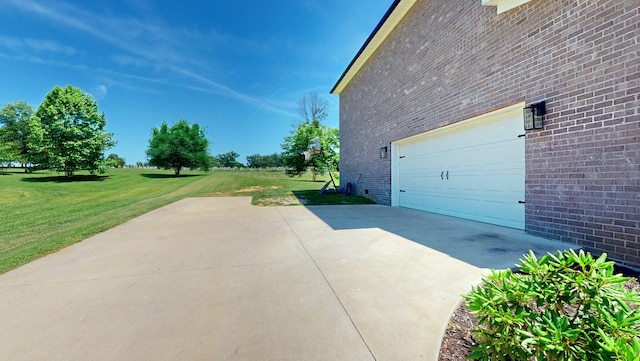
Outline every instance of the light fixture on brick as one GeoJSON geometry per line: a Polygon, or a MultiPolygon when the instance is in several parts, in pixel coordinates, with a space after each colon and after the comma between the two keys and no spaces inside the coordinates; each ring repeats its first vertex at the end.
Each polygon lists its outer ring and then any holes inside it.
{"type": "Polygon", "coordinates": [[[387,155],[388,149],[385,145],[385,147],[381,147],[379,150],[379,157],[382,158],[387,158],[387,155]]]}
{"type": "Polygon", "coordinates": [[[544,125],[544,116],[546,113],[546,101],[542,101],[537,103],[533,103],[523,109],[524,121],[524,130],[542,129],[544,125]]]}

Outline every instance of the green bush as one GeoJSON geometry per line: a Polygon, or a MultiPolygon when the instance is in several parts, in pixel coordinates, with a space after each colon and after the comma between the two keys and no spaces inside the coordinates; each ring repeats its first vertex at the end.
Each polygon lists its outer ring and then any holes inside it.
{"type": "Polygon", "coordinates": [[[493,271],[465,297],[469,308],[477,317],[480,327],[474,331],[478,344],[468,358],[483,360],[529,360],[535,358],[540,361],[547,360],[629,360],[640,361],[640,309],[640,297],[636,291],[627,291],[622,284],[630,279],[614,273],[613,262],[607,262],[605,253],[596,260],[588,253],[571,251],[548,254],[539,259],[531,252],[520,260],[519,274],[508,270],[500,272],[493,271]]]}

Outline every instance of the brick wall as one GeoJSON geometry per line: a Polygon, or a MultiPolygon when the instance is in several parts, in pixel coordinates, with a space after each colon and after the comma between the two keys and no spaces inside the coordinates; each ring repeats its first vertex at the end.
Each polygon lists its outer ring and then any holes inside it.
{"type": "Polygon", "coordinates": [[[391,204],[391,155],[385,159],[379,158],[379,149],[403,138],[522,101],[531,102],[546,100],[548,113],[543,130],[528,131],[526,139],[526,230],[533,234],[580,244],[590,251],[606,251],[610,257],[626,264],[640,267],[640,38],[640,2],[636,0],[535,0],[497,16],[495,7],[483,7],[478,0],[420,0],[340,95],[341,165],[341,182],[357,184],[356,191],[382,204],[391,204]]]}

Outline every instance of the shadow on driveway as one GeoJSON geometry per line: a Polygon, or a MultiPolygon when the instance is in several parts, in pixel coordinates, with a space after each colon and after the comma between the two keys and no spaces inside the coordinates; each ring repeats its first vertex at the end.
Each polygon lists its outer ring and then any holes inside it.
{"type": "Polygon", "coordinates": [[[347,205],[338,207],[324,206],[308,206],[309,210],[328,225],[335,230],[344,230],[378,228],[446,254],[457,259],[480,268],[495,269],[513,268],[522,256],[531,250],[538,255],[572,248],[577,249],[576,245],[550,240],[530,235],[520,230],[453,217],[398,207],[375,205],[347,205]]]}

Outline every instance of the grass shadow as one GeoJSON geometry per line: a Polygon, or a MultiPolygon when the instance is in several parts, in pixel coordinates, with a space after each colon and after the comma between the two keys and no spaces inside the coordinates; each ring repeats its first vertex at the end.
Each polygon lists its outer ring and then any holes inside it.
{"type": "Polygon", "coordinates": [[[336,205],[359,204],[373,204],[374,202],[362,196],[348,195],[338,193],[320,194],[319,190],[301,190],[299,191],[292,191],[295,197],[304,205],[336,205]]]}
{"type": "Polygon", "coordinates": [[[141,176],[147,178],[152,179],[156,179],[177,178],[182,178],[195,177],[199,177],[203,175],[198,174],[182,174],[178,176],[171,174],[148,173],[142,173],[141,176]]]}
{"type": "Polygon", "coordinates": [[[60,176],[38,177],[27,177],[20,179],[25,182],[42,183],[61,183],[84,182],[100,182],[106,180],[110,176],[102,175],[104,176],[94,175],[73,175],[72,177],[60,176]]]}
{"type": "MultiPolygon", "coordinates": [[[[314,182],[312,179],[306,179],[301,175],[299,176],[287,176],[287,181],[294,182],[316,183],[326,183],[330,181],[330,180],[327,175],[326,179],[319,177],[325,177],[326,175],[320,176],[322,175],[318,175],[318,176],[314,182]]],[[[335,182],[338,182],[337,178],[335,182]]]]}
{"type": "Polygon", "coordinates": [[[0,167],[0,175],[5,175],[22,174],[26,173],[24,169],[25,168],[9,167],[0,167]]]}

